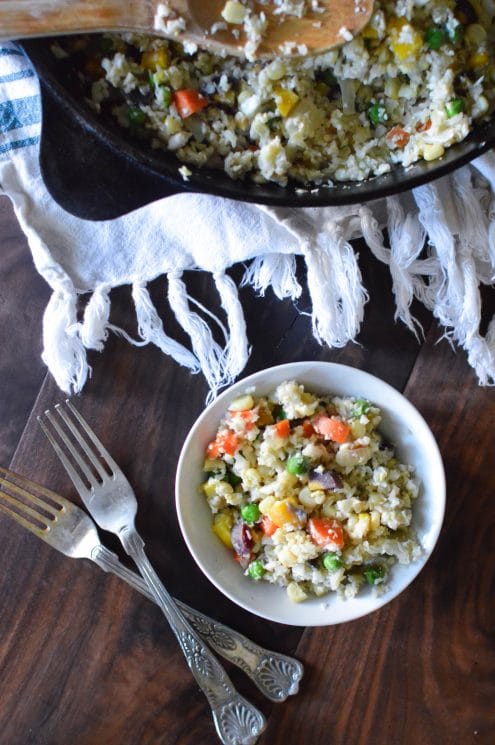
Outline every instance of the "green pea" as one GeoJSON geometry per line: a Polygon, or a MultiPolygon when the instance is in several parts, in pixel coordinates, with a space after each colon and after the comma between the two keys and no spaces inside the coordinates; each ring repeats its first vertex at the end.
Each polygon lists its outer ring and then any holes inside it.
{"type": "Polygon", "coordinates": [[[254,580],[259,580],[265,575],[265,570],[260,560],[255,560],[249,564],[247,569],[247,573],[250,578],[254,580]]]}
{"type": "Polygon", "coordinates": [[[376,585],[380,583],[383,579],[385,575],[385,572],[382,566],[378,565],[371,565],[363,570],[363,574],[368,584],[372,585],[376,585]]]}
{"type": "Polygon", "coordinates": [[[370,407],[368,402],[363,399],[358,399],[355,403],[353,414],[354,417],[359,417],[367,413],[370,407]]]}
{"type": "Polygon", "coordinates": [[[447,117],[450,118],[460,113],[464,110],[464,102],[462,98],[455,98],[450,101],[446,106],[447,117]]]}
{"type": "Polygon", "coordinates": [[[137,126],[141,126],[145,122],[146,118],[146,114],[138,107],[131,107],[128,111],[128,118],[130,123],[137,126]]]}
{"type": "Polygon", "coordinates": [[[254,503],[250,503],[245,505],[241,509],[241,516],[244,521],[249,524],[252,524],[258,521],[260,517],[260,511],[258,505],[254,503]]]}
{"type": "Polygon", "coordinates": [[[342,560],[338,554],[332,552],[330,553],[326,553],[323,558],[323,564],[324,568],[331,572],[335,571],[343,566],[342,560]]]}
{"type": "Polygon", "coordinates": [[[386,109],[382,104],[376,103],[371,106],[368,110],[368,116],[372,124],[376,126],[381,123],[383,123],[388,120],[388,115],[386,109]]]}
{"type": "Polygon", "coordinates": [[[424,39],[427,45],[433,50],[437,50],[442,47],[446,40],[446,35],[444,30],[438,27],[430,27],[425,33],[424,39]]]}
{"type": "Polygon", "coordinates": [[[297,453],[288,458],[286,464],[286,468],[289,473],[295,475],[300,475],[306,473],[309,469],[309,464],[308,459],[301,454],[297,453]]]}

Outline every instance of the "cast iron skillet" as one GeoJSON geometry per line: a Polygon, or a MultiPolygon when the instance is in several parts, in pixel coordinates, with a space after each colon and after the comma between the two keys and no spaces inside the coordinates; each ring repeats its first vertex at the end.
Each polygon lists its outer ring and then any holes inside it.
{"type": "Polygon", "coordinates": [[[475,129],[466,140],[450,148],[441,160],[428,163],[423,161],[407,168],[397,167],[390,173],[361,182],[338,183],[334,188],[306,188],[302,194],[299,183],[283,188],[275,184],[258,185],[247,181],[234,181],[221,171],[194,169],[189,181],[185,182],[177,171],[181,163],[171,154],[140,148],[139,144],[127,139],[125,131],[100,120],[78,97],[72,80],[63,71],[50,51],[50,42],[47,38],[22,42],[41,80],[42,106],[41,170],[47,188],[56,201],[68,211],[80,217],[95,220],[111,219],[159,198],[186,191],[207,193],[244,201],[276,206],[304,207],[344,205],[372,200],[411,189],[446,174],[470,161],[495,145],[495,116],[475,129]]]}

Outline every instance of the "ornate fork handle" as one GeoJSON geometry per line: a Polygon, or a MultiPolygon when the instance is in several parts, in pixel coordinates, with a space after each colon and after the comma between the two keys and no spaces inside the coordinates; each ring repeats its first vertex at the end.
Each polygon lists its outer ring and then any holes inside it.
{"type": "Polygon", "coordinates": [[[300,662],[291,657],[264,649],[234,630],[186,606],[179,602],[178,604],[196,631],[219,653],[242,669],[268,698],[276,702],[284,701],[288,695],[293,695],[297,693],[303,673],[303,667],[300,662]]]}
{"type": "MultiPolygon", "coordinates": [[[[256,644],[242,634],[175,599],[176,604],[199,635],[219,654],[242,669],[253,681],[268,699],[282,703],[289,695],[297,694],[303,673],[303,666],[299,661],[291,657],[264,648],[256,644]]],[[[103,570],[112,572],[151,600],[156,600],[141,577],[123,565],[116,555],[100,544],[93,552],[92,558],[103,570]]]]}
{"type": "Polygon", "coordinates": [[[224,745],[253,745],[265,727],[266,722],[262,714],[236,691],[225,671],[177,607],[155,572],[144,551],[144,543],[135,530],[129,526],[121,531],[119,536],[128,555],[134,560],[160,608],[167,619],[177,639],[192,673],[209,702],[217,732],[224,745]]]}

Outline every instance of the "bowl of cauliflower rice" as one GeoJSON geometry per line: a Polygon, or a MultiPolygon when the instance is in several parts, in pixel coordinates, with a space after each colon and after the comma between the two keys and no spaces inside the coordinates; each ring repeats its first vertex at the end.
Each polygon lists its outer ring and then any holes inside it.
{"type": "Polygon", "coordinates": [[[358,369],[332,363],[300,362],[270,368],[244,379],[225,391],[206,409],[193,426],[182,448],[176,479],[176,503],[179,522],[186,544],[203,572],[227,597],[247,610],[270,620],[293,625],[330,625],[358,618],[384,605],[400,593],[423,568],[435,545],[443,520],[445,501],[445,479],[441,457],[435,439],[423,418],[407,399],[386,383],[358,369]]]}

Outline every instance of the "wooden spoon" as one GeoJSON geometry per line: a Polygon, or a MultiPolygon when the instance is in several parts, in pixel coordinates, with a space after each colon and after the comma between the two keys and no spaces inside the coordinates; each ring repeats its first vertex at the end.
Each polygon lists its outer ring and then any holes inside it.
{"type": "MultiPolygon", "coordinates": [[[[170,0],[166,2],[155,0],[0,0],[0,39],[15,39],[73,33],[112,31],[136,31],[191,43],[214,52],[244,56],[246,38],[241,24],[226,24],[221,14],[227,0],[170,0]],[[165,7],[171,10],[170,16],[163,15],[165,7]],[[219,22],[220,28],[214,29],[219,22]]],[[[268,25],[261,42],[250,56],[255,57],[271,57],[293,54],[315,54],[343,44],[362,30],[372,16],[374,0],[319,0],[319,5],[325,12],[310,11],[304,18],[274,14],[276,7],[273,2],[252,4],[254,13],[265,12],[268,25]]]]}

